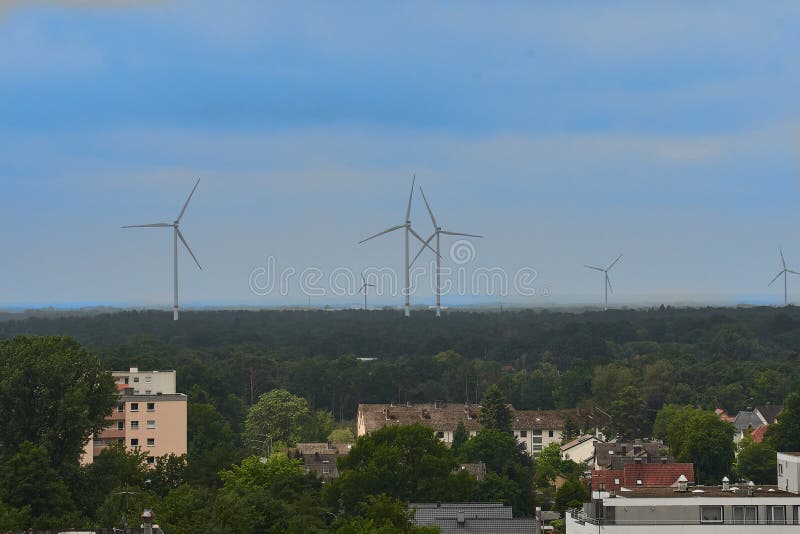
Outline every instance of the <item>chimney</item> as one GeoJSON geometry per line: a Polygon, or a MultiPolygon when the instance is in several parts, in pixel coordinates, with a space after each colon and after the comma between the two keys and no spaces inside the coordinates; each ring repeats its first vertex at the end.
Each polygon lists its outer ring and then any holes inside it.
{"type": "Polygon", "coordinates": [[[413,407],[412,406],[412,403],[409,401],[406,402],[406,407],[409,408],[413,407]]]}
{"type": "Polygon", "coordinates": [[[130,367],[129,370],[130,373],[138,373],[138,367],[130,367]]]}
{"type": "Polygon", "coordinates": [[[727,476],[722,479],[722,490],[725,491],[729,491],[730,487],[729,479],[727,476]]]}
{"type": "Polygon", "coordinates": [[[688,479],[682,473],[677,480],[678,485],[677,486],[677,491],[680,492],[684,493],[688,491],[688,479]]]}
{"type": "Polygon", "coordinates": [[[747,487],[746,490],[747,496],[753,496],[755,492],[755,485],[753,481],[752,480],[747,483],[747,487]]]}

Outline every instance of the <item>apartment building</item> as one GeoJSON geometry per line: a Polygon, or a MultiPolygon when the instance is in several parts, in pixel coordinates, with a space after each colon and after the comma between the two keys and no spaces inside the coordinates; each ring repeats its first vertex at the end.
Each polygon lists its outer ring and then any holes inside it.
{"type": "MultiPolygon", "coordinates": [[[[399,425],[417,423],[431,427],[442,441],[450,445],[460,421],[472,437],[483,428],[479,421],[481,406],[476,404],[451,404],[440,400],[433,403],[413,404],[359,404],[357,416],[357,429],[358,437],[373,432],[388,425],[399,425]]],[[[608,420],[606,415],[594,409],[550,410],[518,410],[509,404],[512,430],[516,439],[531,455],[536,456],[545,447],[552,443],[561,443],[565,422],[569,417],[581,428],[591,430],[604,427],[608,420]]]]}
{"type": "MultiPolygon", "coordinates": [[[[724,477],[720,485],[710,486],[693,485],[689,479],[691,468],[689,463],[684,474],[679,475],[673,483],[657,487],[614,485],[613,490],[606,486],[606,491],[593,491],[592,502],[584,505],[582,509],[568,512],[566,518],[566,534],[702,534],[706,533],[755,534],[786,534],[800,532],[800,499],[798,483],[800,479],[800,453],[778,453],[779,484],[775,486],[748,484],[732,484],[724,477]]],[[[682,464],[667,464],[659,467],[678,466],[682,464]]]]}
{"type": "Polygon", "coordinates": [[[127,372],[113,372],[119,395],[116,408],[108,418],[109,426],[99,434],[92,436],[85,446],[82,464],[89,464],[107,447],[115,443],[120,443],[131,449],[135,449],[147,452],[147,464],[154,465],[158,457],[171,454],[179,455],[187,453],[187,396],[176,392],[175,371],[157,371],[141,372],[134,367],[127,372]]]}

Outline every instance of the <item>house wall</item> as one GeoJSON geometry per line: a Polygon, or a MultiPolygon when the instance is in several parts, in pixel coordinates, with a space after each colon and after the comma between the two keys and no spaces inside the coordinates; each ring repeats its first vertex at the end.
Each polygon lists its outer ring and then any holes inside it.
{"type": "Polygon", "coordinates": [[[777,468],[778,474],[777,483],[778,487],[787,491],[794,493],[800,493],[800,456],[797,456],[779,452],[777,454],[777,468]]]}
{"type": "Polygon", "coordinates": [[[562,453],[562,459],[569,460],[579,463],[585,462],[594,457],[594,443],[598,440],[594,439],[587,439],[587,440],[577,445],[570,448],[569,450],[562,453]]]}
{"type": "Polygon", "coordinates": [[[138,449],[147,452],[148,457],[155,457],[171,454],[179,455],[187,453],[187,400],[185,395],[175,395],[167,399],[160,396],[146,396],[124,397],[126,429],[125,436],[127,448],[136,447],[131,440],[138,439],[138,449]],[[151,412],[147,410],[147,403],[154,403],[154,408],[151,412]],[[138,403],[138,411],[132,411],[131,403],[138,403]],[[132,422],[138,420],[138,428],[134,430],[132,422]],[[148,428],[148,421],[154,421],[154,428],[148,428]],[[146,444],[149,438],[155,439],[153,445],[146,444]]]}
{"type": "Polygon", "coordinates": [[[566,521],[566,534],[710,534],[723,532],[727,534],[796,534],[799,530],[797,525],[734,525],[730,524],[722,525],[708,524],[680,525],[596,525],[589,523],[581,523],[567,514],[566,521]]]}
{"type": "Polygon", "coordinates": [[[172,394],[176,393],[176,371],[172,370],[164,371],[139,371],[138,368],[132,368],[128,371],[113,371],[112,376],[117,384],[127,384],[127,386],[133,388],[136,395],[156,394],[160,393],[165,394],[172,394]]]}

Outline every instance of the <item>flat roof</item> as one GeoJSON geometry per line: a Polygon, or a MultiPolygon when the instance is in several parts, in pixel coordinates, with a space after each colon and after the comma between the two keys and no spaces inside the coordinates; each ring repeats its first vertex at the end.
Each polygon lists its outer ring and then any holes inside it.
{"type": "Polygon", "coordinates": [[[616,492],[616,497],[609,499],[644,498],[712,498],[771,497],[795,497],[800,499],[800,495],[785,491],[774,485],[758,485],[753,487],[754,491],[752,496],[747,495],[747,487],[740,485],[731,486],[731,490],[722,491],[721,486],[690,486],[687,492],[680,492],[674,487],[638,487],[621,489],[616,492]]]}

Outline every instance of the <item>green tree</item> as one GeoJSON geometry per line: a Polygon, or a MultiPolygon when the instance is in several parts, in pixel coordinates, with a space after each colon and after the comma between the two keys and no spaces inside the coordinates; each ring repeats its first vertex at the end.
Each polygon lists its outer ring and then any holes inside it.
{"type": "Polygon", "coordinates": [[[66,485],[55,469],[51,465],[45,448],[26,441],[21,444],[17,453],[0,464],[0,501],[16,509],[28,509],[37,526],[44,528],[51,526],[60,518],[70,516],[75,517],[75,507],[66,485]]]}
{"type": "Polygon", "coordinates": [[[644,438],[649,436],[651,426],[646,414],[646,405],[638,389],[633,386],[628,386],[622,390],[615,400],[611,403],[608,410],[610,417],[608,428],[610,436],[617,436],[623,440],[629,441],[636,438],[644,438]]]}
{"type": "Polygon", "coordinates": [[[326,499],[330,506],[337,509],[341,506],[348,515],[356,515],[358,503],[364,502],[369,495],[383,494],[406,501],[428,501],[461,499],[466,496],[454,494],[457,487],[453,470],[459,465],[451,452],[435,435],[429,427],[415,424],[399,426],[387,426],[371,434],[359,437],[348,455],[339,458],[340,477],[327,488],[326,499]]]}
{"type": "Polygon", "coordinates": [[[499,430],[511,433],[511,414],[508,407],[508,403],[501,389],[495,383],[485,391],[481,401],[481,408],[478,419],[485,429],[492,429],[499,430]]]}
{"type": "Polygon", "coordinates": [[[245,425],[245,438],[250,446],[264,441],[265,437],[270,438],[274,442],[283,442],[289,445],[296,443],[301,434],[301,426],[310,414],[308,403],[304,398],[294,395],[283,389],[274,389],[269,392],[261,395],[256,403],[252,406],[248,412],[245,425]]]}
{"type": "Polygon", "coordinates": [[[625,388],[636,385],[636,378],[631,370],[623,364],[618,362],[614,362],[607,365],[594,367],[591,385],[592,395],[596,402],[602,406],[607,405],[610,396],[625,389],[625,388]]]}
{"type": "Polygon", "coordinates": [[[740,477],[752,481],[757,484],[777,484],[777,464],[776,451],[767,443],[755,443],[751,437],[747,435],[739,444],[740,448],[736,463],[737,472],[740,477]]]}
{"type": "Polygon", "coordinates": [[[194,386],[190,391],[187,409],[187,465],[183,476],[186,481],[194,484],[215,485],[219,482],[218,473],[241,459],[236,446],[236,437],[230,426],[204,392],[199,386],[194,386]]]}
{"type": "Polygon", "coordinates": [[[145,480],[150,476],[146,464],[147,452],[127,449],[123,444],[115,443],[105,448],[91,463],[81,469],[80,484],[80,491],[75,493],[81,512],[87,517],[95,519],[95,514],[110,494],[122,487],[132,488],[137,491],[144,487],[145,480]]]}
{"type": "Polygon", "coordinates": [[[564,482],[564,484],[556,490],[555,499],[555,511],[564,512],[570,508],[579,507],[590,499],[586,487],[580,481],[575,478],[571,478],[564,482]]]}
{"type": "Polygon", "coordinates": [[[309,414],[302,423],[300,433],[299,439],[305,442],[323,442],[334,429],[335,425],[334,419],[332,413],[324,410],[316,411],[309,414]]]}
{"type": "Polygon", "coordinates": [[[800,392],[795,392],[788,396],[784,405],[784,409],[777,417],[777,423],[769,426],[766,433],[766,439],[775,450],[785,452],[800,451],[800,392]]]}
{"type": "Polygon", "coordinates": [[[513,506],[515,514],[528,515],[533,513],[534,505],[533,482],[534,469],[530,456],[521,449],[513,435],[500,430],[490,429],[480,432],[468,441],[460,448],[459,455],[463,461],[473,463],[484,462],[488,472],[495,473],[495,477],[487,476],[479,489],[482,498],[499,500],[513,506]]]}
{"type": "Polygon", "coordinates": [[[465,443],[470,439],[469,433],[463,423],[460,419],[453,434],[453,440],[451,444],[451,449],[454,454],[458,455],[460,450],[465,443]]]}
{"type": "Polygon", "coordinates": [[[696,475],[700,482],[710,484],[717,484],[723,477],[731,474],[734,459],[733,436],[734,430],[732,424],[720,420],[714,412],[701,410],[691,407],[678,407],[667,405],[657,414],[655,428],[659,436],[665,436],[671,451],[677,461],[694,463],[696,475]]]}
{"type": "Polygon", "coordinates": [[[562,445],[567,443],[575,439],[581,435],[581,430],[573,418],[569,415],[567,415],[564,422],[564,426],[562,434],[562,445]]]}
{"type": "Polygon", "coordinates": [[[416,526],[411,521],[414,515],[403,502],[387,495],[382,494],[375,496],[368,496],[365,502],[359,505],[357,514],[353,517],[338,517],[331,527],[332,532],[339,534],[432,534],[438,532],[438,528],[416,526]]]}
{"type": "Polygon", "coordinates": [[[106,418],[116,404],[116,389],[110,374],[103,369],[98,359],[92,356],[72,339],[64,337],[48,337],[20,336],[0,342],[0,459],[12,457],[24,441],[44,446],[54,468],[63,475],[77,464],[90,434],[100,432],[107,424],[106,418]]]}
{"type": "Polygon", "coordinates": [[[216,496],[214,488],[184,484],[169,492],[162,502],[158,512],[158,522],[163,530],[172,534],[194,534],[206,532],[211,524],[213,509],[213,504],[216,496]]]}

